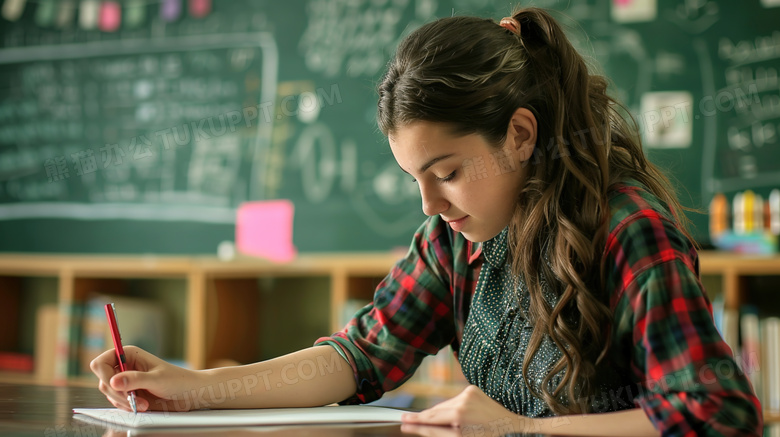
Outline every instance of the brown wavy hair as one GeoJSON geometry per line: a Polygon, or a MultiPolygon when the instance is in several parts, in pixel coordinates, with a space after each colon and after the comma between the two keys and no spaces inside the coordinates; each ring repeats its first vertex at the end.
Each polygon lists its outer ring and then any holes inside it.
{"type": "Polygon", "coordinates": [[[527,171],[527,180],[519,198],[508,230],[512,272],[525,280],[530,292],[530,315],[536,324],[521,368],[526,386],[545,401],[555,414],[586,413],[590,406],[576,401],[595,392],[598,366],[605,363],[611,340],[611,313],[604,284],[603,256],[610,217],[607,195],[609,187],[630,178],[638,181],[670,207],[688,240],[693,241],[686,229],[688,221],[667,178],[644,157],[636,123],[625,108],[607,94],[608,79],[590,72],[583,57],[575,50],[557,21],[541,8],[521,8],[512,15],[521,27],[517,34],[491,20],[472,17],[447,17],[422,26],[402,41],[378,88],[378,126],[385,135],[391,135],[400,127],[417,120],[448,124],[458,135],[478,134],[497,147],[503,144],[512,114],[519,108],[528,108],[536,116],[538,127],[536,148],[527,171]],[[546,333],[564,354],[541,384],[541,393],[529,383],[527,373],[530,361],[546,333]],[[550,307],[544,299],[539,279],[542,271],[547,278],[557,278],[558,305],[550,307]],[[563,369],[563,380],[550,390],[550,378],[563,369]],[[544,252],[549,255],[549,265],[544,259],[544,252]]]}

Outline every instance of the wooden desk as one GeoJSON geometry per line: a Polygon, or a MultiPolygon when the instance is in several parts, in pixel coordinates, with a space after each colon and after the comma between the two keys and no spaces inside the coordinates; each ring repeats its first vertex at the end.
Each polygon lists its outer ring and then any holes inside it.
{"type": "Polygon", "coordinates": [[[6,436],[65,437],[127,437],[135,435],[152,436],[195,436],[200,437],[223,436],[283,436],[287,437],[310,436],[322,437],[351,436],[416,436],[439,437],[463,437],[463,433],[455,429],[443,427],[425,427],[418,433],[406,433],[401,431],[401,425],[304,426],[239,428],[219,429],[221,430],[195,428],[136,433],[111,428],[107,425],[83,422],[73,418],[72,408],[111,408],[112,406],[96,388],[68,386],[56,386],[0,384],[0,435],[6,436]]]}
{"type": "MultiPolygon", "coordinates": [[[[468,434],[456,429],[444,427],[419,427],[419,433],[410,433],[401,431],[401,425],[340,425],[322,426],[318,425],[274,427],[234,428],[210,429],[198,428],[146,431],[131,431],[115,429],[104,423],[98,424],[88,423],[73,418],[72,408],[112,408],[112,406],[96,388],[65,386],[57,386],[10,384],[0,383],[0,436],[37,437],[127,437],[141,435],[148,437],[192,436],[203,437],[233,436],[256,437],[287,437],[310,436],[322,437],[353,436],[392,436],[461,437],[468,434]]],[[[486,437],[492,434],[486,429],[483,434],[477,433],[472,434],[486,437]]],[[[508,434],[516,437],[522,434],[508,434]]],[[[528,434],[536,436],[541,434],[528,434]]]]}
{"type": "Polygon", "coordinates": [[[0,384],[0,435],[6,436],[65,437],[126,437],[132,435],[154,436],[193,435],[201,437],[222,435],[239,436],[303,436],[310,435],[320,437],[360,435],[371,436],[401,436],[418,434],[406,434],[400,431],[400,425],[323,426],[258,428],[247,429],[235,428],[219,430],[208,430],[193,428],[150,433],[146,431],[142,434],[112,429],[108,425],[88,423],[73,418],[72,408],[112,408],[112,406],[96,388],[65,386],[55,386],[0,384]]]}

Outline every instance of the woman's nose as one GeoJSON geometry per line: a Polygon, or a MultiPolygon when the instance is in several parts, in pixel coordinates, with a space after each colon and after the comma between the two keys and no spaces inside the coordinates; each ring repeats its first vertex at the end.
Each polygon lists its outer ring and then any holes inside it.
{"type": "Polygon", "coordinates": [[[449,209],[450,204],[437,190],[425,187],[421,183],[420,189],[422,200],[422,207],[423,213],[427,216],[433,216],[441,213],[449,209]]]}

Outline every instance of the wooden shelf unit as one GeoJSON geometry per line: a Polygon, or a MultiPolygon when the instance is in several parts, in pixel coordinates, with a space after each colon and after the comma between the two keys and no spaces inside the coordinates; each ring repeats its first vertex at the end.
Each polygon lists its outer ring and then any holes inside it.
{"type": "Polygon", "coordinates": [[[739,255],[727,253],[705,251],[700,253],[700,275],[707,275],[720,276],[723,282],[724,304],[726,308],[737,309],[744,302],[747,292],[745,279],[752,276],[780,276],[780,255],[767,256],[757,255],[739,255]]]}
{"type": "MultiPolygon", "coordinates": [[[[240,353],[256,346],[259,340],[252,335],[227,335],[239,326],[251,325],[256,316],[252,309],[263,305],[266,298],[258,281],[264,279],[302,281],[303,286],[312,287],[307,280],[313,278],[315,284],[325,284],[317,291],[329,294],[327,311],[328,329],[321,334],[327,335],[340,329],[341,309],[349,299],[370,299],[374,288],[403,254],[397,253],[360,253],[303,255],[289,263],[279,264],[252,258],[239,258],[225,263],[213,257],[185,256],[115,256],[0,254],[0,298],[5,302],[18,302],[18,296],[25,292],[23,282],[13,278],[44,277],[56,278],[57,287],[57,303],[61,309],[83,302],[92,289],[122,292],[121,280],[173,278],[184,281],[185,322],[183,328],[183,360],[189,367],[200,369],[220,360],[244,362],[253,356],[240,353]],[[211,341],[216,336],[220,342],[211,341]]],[[[725,308],[738,309],[747,296],[745,279],[751,276],[780,276],[780,256],[750,256],[705,251],[700,254],[701,275],[720,276],[725,308]]],[[[60,367],[55,374],[43,376],[0,371],[0,383],[21,380],[43,384],[90,385],[90,376],[66,376],[74,370],[60,367]]],[[[67,310],[61,310],[59,327],[65,330],[72,323],[67,310]]],[[[460,385],[434,388],[444,395],[458,393],[460,385]]],[[[409,388],[412,392],[429,393],[428,387],[410,382],[409,388]]],[[[780,412],[767,411],[767,422],[780,422],[780,412]]],[[[13,343],[0,335],[0,345],[13,343]]],[[[69,342],[70,338],[61,335],[60,341],[69,342]]],[[[258,332],[255,325],[249,331],[258,332]]]]}
{"type": "MultiPolygon", "coordinates": [[[[319,335],[327,335],[339,329],[339,309],[352,295],[371,296],[371,292],[355,289],[357,285],[380,282],[401,255],[388,254],[332,254],[302,255],[292,262],[280,264],[252,258],[239,258],[225,263],[214,257],[46,255],[0,254],[0,297],[5,302],[19,302],[19,296],[27,292],[19,279],[30,277],[51,277],[57,280],[56,302],[60,309],[58,350],[66,346],[71,339],[64,334],[75,321],[70,319],[68,308],[81,303],[95,290],[110,294],[126,294],[122,281],[150,279],[180,279],[186,284],[184,298],[180,304],[185,308],[183,359],[189,367],[197,369],[206,368],[209,363],[221,360],[245,361],[252,357],[219,355],[253,348],[247,347],[247,340],[257,340],[253,335],[222,335],[219,341],[208,341],[217,335],[229,333],[236,323],[248,323],[257,318],[251,309],[262,304],[262,294],[257,282],[263,279],[293,279],[319,278],[325,286],[316,291],[328,294],[327,328],[319,335]],[[235,313],[224,314],[232,309],[235,313]]],[[[74,370],[61,365],[54,374],[33,376],[16,372],[0,372],[0,382],[22,380],[29,382],[82,385],[89,376],[69,376],[74,370]]],[[[17,335],[19,330],[0,335],[0,345],[15,344],[14,340],[2,336],[17,335]]],[[[14,346],[5,346],[7,352],[18,352],[14,346]]],[[[9,313],[18,315],[19,308],[12,308],[9,313]]],[[[58,359],[68,362],[59,350],[58,359]]]]}

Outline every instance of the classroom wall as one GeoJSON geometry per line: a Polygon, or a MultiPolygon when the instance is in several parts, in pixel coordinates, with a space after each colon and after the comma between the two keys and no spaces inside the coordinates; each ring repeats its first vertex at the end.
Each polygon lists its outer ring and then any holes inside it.
{"type": "MultiPolygon", "coordinates": [[[[294,243],[301,252],[338,251],[385,251],[406,244],[423,219],[417,187],[396,166],[386,141],[376,129],[374,88],[399,39],[426,21],[454,14],[476,14],[497,19],[509,14],[511,2],[482,0],[333,0],[125,1],[118,10],[98,9],[97,19],[90,22],[83,2],[4,0],[0,26],[0,252],[215,254],[219,242],[234,239],[236,209],[247,200],[290,199],[295,203],[294,243]]],[[[749,188],[764,194],[780,184],[780,87],[776,73],[780,67],[780,3],[776,0],[713,1],[646,0],[625,2],[598,0],[540,0],[522,3],[554,9],[579,49],[613,79],[612,94],[623,100],[640,124],[648,156],[670,173],[685,205],[703,209],[716,192],[732,193],[749,188]]],[[[706,216],[692,212],[697,240],[708,243],[706,216]]]]}

